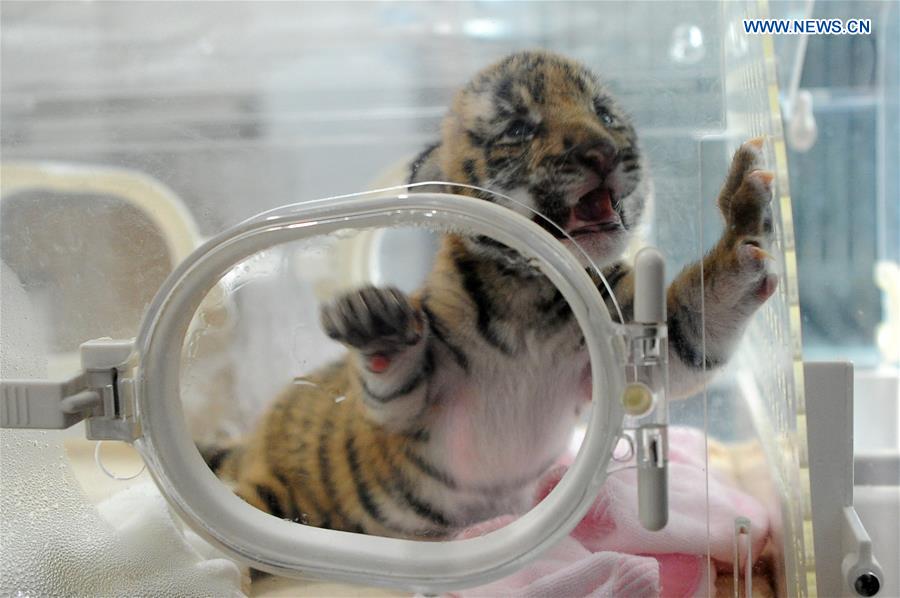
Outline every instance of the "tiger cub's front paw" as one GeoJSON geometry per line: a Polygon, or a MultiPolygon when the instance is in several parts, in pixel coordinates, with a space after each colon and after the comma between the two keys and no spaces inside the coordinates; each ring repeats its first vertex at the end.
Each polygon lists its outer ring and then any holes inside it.
{"type": "Polygon", "coordinates": [[[320,317],[322,326],[328,336],[361,352],[370,362],[369,367],[376,370],[386,367],[391,357],[419,343],[424,333],[424,316],[402,291],[392,287],[382,288],[368,286],[342,295],[321,308],[320,317]]]}
{"type": "Polygon", "coordinates": [[[753,299],[762,303],[775,292],[778,277],[773,273],[774,259],[769,252],[773,242],[772,196],[774,175],[771,171],[761,169],[763,138],[756,138],[743,144],[735,154],[729,173],[718,200],[719,207],[725,219],[726,229],[722,240],[726,254],[726,265],[730,280],[738,297],[753,299]]]}

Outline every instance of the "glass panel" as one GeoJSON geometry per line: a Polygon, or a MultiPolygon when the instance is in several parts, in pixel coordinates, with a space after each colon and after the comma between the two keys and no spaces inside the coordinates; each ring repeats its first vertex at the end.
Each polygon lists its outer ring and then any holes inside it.
{"type": "Polygon", "coordinates": [[[26,285],[26,289],[39,307],[40,312],[49,314],[47,348],[55,356],[50,375],[73,375],[78,369],[77,349],[82,342],[102,336],[127,338],[135,335],[142,314],[157,289],[171,269],[173,260],[163,234],[146,213],[128,202],[128,198],[71,192],[24,190],[4,197],[0,217],[3,221],[2,252],[4,261],[26,285]]]}

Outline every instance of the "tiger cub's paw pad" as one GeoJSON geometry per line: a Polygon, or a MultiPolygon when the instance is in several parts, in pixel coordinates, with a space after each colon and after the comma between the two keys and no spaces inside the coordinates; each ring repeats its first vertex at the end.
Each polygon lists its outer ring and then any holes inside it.
{"type": "Polygon", "coordinates": [[[359,350],[365,354],[385,357],[417,344],[423,337],[424,319],[420,311],[415,308],[404,293],[393,287],[382,288],[367,286],[340,296],[321,308],[320,318],[323,329],[329,337],[359,350]]]}

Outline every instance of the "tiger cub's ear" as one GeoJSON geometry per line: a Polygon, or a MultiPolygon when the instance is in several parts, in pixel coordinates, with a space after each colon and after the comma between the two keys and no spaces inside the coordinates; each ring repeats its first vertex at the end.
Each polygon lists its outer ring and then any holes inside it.
{"type": "MultiPolygon", "coordinates": [[[[441,145],[440,143],[435,143],[424,149],[410,164],[408,184],[432,181],[444,181],[446,179],[439,165],[439,156],[441,145]]],[[[436,189],[429,186],[424,186],[415,190],[420,191],[445,191],[445,189],[436,189]]]]}

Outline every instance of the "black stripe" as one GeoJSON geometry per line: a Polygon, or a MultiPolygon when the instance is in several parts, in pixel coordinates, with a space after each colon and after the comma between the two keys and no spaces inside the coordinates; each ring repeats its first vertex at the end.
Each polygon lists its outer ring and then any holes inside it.
{"type": "MultiPolygon", "coordinates": [[[[288,488],[289,495],[294,504],[293,521],[326,529],[332,529],[332,522],[329,510],[323,507],[316,498],[313,490],[302,483],[291,484],[288,477],[276,471],[275,476],[288,488]],[[311,510],[314,517],[310,517],[306,509],[311,510]],[[305,514],[307,519],[303,521],[305,514]]],[[[297,467],[290,473],[294,476],[307,481],[310,477],[310,473],[301,467],[297,467]]],[[[306,443],[302,443],[305,452],[306,443]]],[[[321,466],[321,452],[320,454],[320,468],[321,466]]],[[[296,449],[292,452],[299,453],[296,449]]],[[[305,423],[310,420],[304,419],[305,423]]]]}
{"type": "MultiPolygon", "coordinates": [[[[450,516],[442,512],[418,496],[407,487],[404,491],[403,487],[398,489],[405,494],[402,499],[419,515],[443,527],[452,529],[464,526],[473,522],[483,520],[485,516],[473,517],[463,515],[459,518],[450,516]]],[[[434,475],[443,478],[447,475],[440,472],[415,453],[398,454],[392,463],[405,456],[414,464],[420,472],[428,471],[432,478],[442,483],[450,490],[456,489],[455,484],[450,478],[440,479],[434,475]]],[[[458,508],[464,512],[481,513],[490,513],[493,507],[485,507],[485,504],[491,504],[491,496],[481,497],[479,505],[466,504],[458,503],[458,508]]],[[[409,484],[409,478],[401,471],[397,472],[403,476],[404,483],[409,484]]],[[[419,534],[422,535],[441,535],[439,531],[433,529],[431,534],[419,534]]],[[[478,490],[474,491],[480,494],[485,494],[478,490]]]]}
{"type": "Polygon", "coordinates": [[[564,301],[557,306],[555,311],[550,316],[545,325],[547,328],[554,329],[558,328],[561,325],[569,321],[573,315],[570,307],[567,302],[564,301]]]}
{"type": "MultiPolygon", "coordinates": [[[[362,474],[360,463],[353,436],[348,434],[345,445],[347,459],[357,496],[364,509],[368,515],[382,526],[399,534],[408,536],[421,535],[421,530],[411,530],[395,525],[386,518],[377,504],[362,474]]],[[[376,477],[376,483],[385,491],[385,484],[376,477]]]]}
{"type": "MultiPolygon", "coordinates": [[[[305,510],[311,510],[316,517],[327,519],[326,511],[318,502],[311,492],[306,492],[306,488],[301,484],[292,484],[288,477],[280,472],[273,472],[280,483],[284,485],[287,490],[292,509],[291,515],[291,519],[296,522],[302,522],[303,516],[310,516],[305,510]]],[[[308,478],[310,473],[299,467],[295,473],[301,478],[308,478]]]]}
{"type": "Polygon", "coordinates": [[[459,488],[454,478],[441,470],[426,460],[419,454],[408,447],[404,447],[403,456],[421,472],[433,479],[441,483],[451,490],[456,490],[459,488]]]}
{"type": "Polygon", "coordinates": [[[519,269],[510,266],[502,262],[497,262],[495,265],[499,274],[516,278],[530,278],[530,272],[523,268],[519,269]]]}
{"type": "Polygon", "coordinates": [[[630,298],[621,300],[616,298],[605,297],[605,301],[611,316],[615,320],[619,320],[619,311],[625,323],[633,321],[633,315],[634,299],[633,294],[630,298]],[[616,309],[616,305],[618,305],[618,310],[616,309]]]}
{"type": "Polygon", "coordinates": [[[418,442],[427,442],[430,438],[430,433],[428,429],[424,428],[420,428],[415,430],[402,433],[404,436],[411,441],[418,442]]]}
{"type": "Polygon", "coordinates": [[[375,447],[381,458],[390,468],[391,479],[387,482],[379,480],[380,485],[395,499],[404,503],[402,506],[410,508],[419,516],[440,527],[449,527],[453,525],[449,519],[435,507],[429,504],[414,493],[406,476],[401,469],[397,467],[393,459],[389,456],[383,443],[376,443],[375,447]]]}
{"type": "Polygon", "coordinates": [[[622,265],[622,264],[618,264],[606,274],[606,279],[612,289],[615,290],[620,282],[629,272],[629,268],[622,265]]]}
{"type": "MultiPolygon", "coordinates": [[[[669,316],[667,323],[669,345],[679,357],[684,364],[697,369],[705,368],[710,369],[718,367],[723,364],[724,360],[711,359],[708,355],[702,356],[702,349],[697,348],[684,333],[683,311],[677,311],[669,316]]],[[[700,337],[694,329],[694,337],[700,337]]]]}
{"type": "Polygon", "coordinates": [[[476,271],[476,264],[474,260],[463,257],[455,257],[455,265],[463,280],[463,286],[476,306],[477,312],[477,326],[480,333],[485,340],[506,355],[512,355],[513,351],[497,335],[493,329],[492,324],[494,317],[492,303],[481,280],[476,271]]]}
{"type": "MultiPolygon", "coordinates": [[[[493,180],[493,186],[502,189],[509,189],[516,186],[526,185],[527,183],[523,174],[523,164],[520,158],[512,157],[506,157],[504,158],[490,158],[486,164],[488,176],[493,180]]],[[[525,141],[517,145],[508,144],[507,147],[514,147],[520,155],[525,151],[525,145],[529,141],[525,141]]]]}
{"type": "MultiPolygon", "coordinates": [[[[334,429],[334,423],[329,416],[323,422],[319,440],[318,458],[319,464],[319,478],[326,491],[331,502],[331,513],[325,516],[329,525],[327,527],[331,527],[333,523],[331,515],[334,515],[346,524],[344,527],[349,527],[352,523],[359,527],[358,523],[354,522],[344,513],[340,506],[334,481],[331,475],[331,466],[330,459],[328,455],[328,441],[333,437],[334,429]]],[[[326,527],[325,524],[320,527],[326,527]]]]}
{"type": "Polygon", "coordinates": [[[423,298],[421,307],[429,323],[430,329],[436,339],[442,343],[448,348],[457,364],[468,374],[469,369],[469,361],[464,351],[460,348],[448,340],[446,332],[444,328],[444,324],[431,310],[423,298]]]}
{"type": "Polygon", "coordinates": [[[435,370],[435,360],[433,347],[429,344],[426,344],[425,351],[423,369],[423,373],[428,379],[432,376],[435,370]]]}
{"type": "Polygon", "coordinates": [[[540,303],[536,306],[540,312],[547,314],[547,318],[543,323],[545,328],[549,328],[553,329],[569,319],[572,315],[571,309],[559,290],[557,288],[553,295],[549,300],[540,303]]]}
{"type": "MultiPolygon", "coordinates": [[[[325,517],[326,511],[316,498],[308,482],[310,478],[310,473],[305,467],[295,465],[291,467],[285,467],[280,471],[273,468],[273,474],[287,489],[293,508],[293,520],[298,522],[306,514],[303,509],[311,509],[316,517],[325,517]],[[292,479],[299,479],[300,483],[292,483],[292,479]]],[[[288,425],[300,426],[304,429],[309,429],[312,424],[308,414],[301,415],[299,410],[294,409],[286,414],[288,425]]],[[[310,451],[308,442],[301,440],[290,447],[289,452],[296,459],[295,463],[304,461],[310,451]]]]}
{"type": "Polygon", "coordinates": [[[494,201],[495,197],[493,194],[487,191],[477,190],[470,190],[475,197],[488,201],[494,201]]]}
{"type": "Polygon", "coordinates": [[[555,289],[554,293],[551,298],[545,301],[540,302],[537,306],[538,310],[545,312],[557,308],[560,302],[565,303],[564,297],[559,289],[555,289]]]}
{"type": "Polygon", "coordinates": [[[543,104],[545,101],[545,90],[546,82],[544,73],[539,72],[529,79],[529,83],[528,88],[534,102],[538,104],[543,104]]]}
{"type": "Polygon", "coordinates": [[[269,487],[261,485],[256,485],[255,490],[260,499],[265,503],[268,513],[277,518],[284,519],[288,518],[285,515],[274,491],[269,487]]]}
{"type": "MultiPolygon", "coordinates": [[[[506,156],[502,156],[498,157],[489,157],[486,162],[486,167],[487,165],[490,174],[495,174],[501,170],[504,169],[517,162],[514,157],[506,156]]],[[[525,143],[524,141],[516,144],[508,144],[511,145],[520,145],[525,143]]]]}
{"type": "Polygon", "coordinates": [[[210,469],[215,473],[217,473],[223,462],[232,452],[232,448],[215,448],[211,449],[205,449],[201,451],[205,461],[210,469]]]}
{"type": "Polygon", "coordinates": [[[479,235],[474,238],[480,244],[500,249],[509,250],[510,248],[501,242],[496,240],[491,237],[484,235],[479,235]]]}
{"type": "Polygon", "coordinates": [[[375,502],[364,479],[362,477],[358,455],[352,433],[345,440],[345,452],[351,475],[357,496],[365,511],[376,521],[384,527],[391,527],[386,520],[375,502]]]}
{"type": "Polygon", "coordinates": [[[463,161],[463,171],[467,178],[467,182],[472,185],[479,185],[480,181],[477,175],[475,165],[475,160],[468,159],[463,161]]]}
{"type": "Polygon", "coordinates": [[[486,144],[486,140],[481,136],[471,130],[467,130],[466,133],[470,143],[476,147],[484,147],[486,144]]]}
{"type": "Polygon", "coordinates": [[[277,471],[273,471],[273,474],[278,481],[285,489],[288,495],[288,500],[289,502],[286,517],[295,522],[300,522],[302,513],[300,505],[298,503],[294,491],[294,487],[284,475],[277,471]]]}
{"type": "Polygon", "coordinates": [[[328,453],[328,440],[330,439],[334,429],[333,421],[329,418],[326,418],[322,425],[320,433],[318,450],[319,472],[320,481],[331,499],[335,501],[337,492],[330,474],[331,465],[328,453]]]}
{"type": "Polygon", "coordinates": [[[360,376],[359,381],[361,386],[365,393],[375,401],[381,403],[387,403],[409,394],[415,390],[429,379],[433,372],[434,368],[434,360],[433,353],[430,346],[426,346],[423,367],[401,387],[386,394],[376,394],[369,388],[364,379],[360,376]]]}
{"type": "Polygon", "coordinates": [[[509,103],[513,103],[513,99],[512,88],[513,82],[510,77],[504,77],[497,85],[495,89],[495,95],[497,99],[509,103]]]}
{"type": "Polygon", "coordinates": [[[433,151],[440,146],[440,143],[434,143],[421,152],[414,160],[410,168],[410,174],[408,183],[415,183],[418,173],[422,166],[427,160],[433,151]]]}
{"type": "Polygon", "coordinates": [[[425,375],[420,371],[405,384],[399,388],[386,394],[377,394],[369,388],[364,379],[360,375],[359,382],[364,392],[374,401],[380,403],[388,403],[410,393],[418,388],[425,380],[425,375]]]}
{"type": "Polygon", "coordinates": [[[419,516],[441,527],[452,527],[453,523],[442,513],[435,507],[422,500],[415,495],[401,475],[400,481],[396,482],[398,486],[397,487],[407,505],[419,516]]]}
{"type": "Polygon", "coordinates": [[[629,269],[620,263],[615,265],[610,269],[603,273],[603,277],[606,281],[606,285],[602,284],[602,282],[598,285],[598,289],[604,299],[609,298],[609,288],[615,293],[618,283],[629,273],[629,269]]]}
{"type": "Polygon", "coordinates": [[[578,75],[574,75],[571,77],[577,88],[579,93],[583,94],[586,92],[587,88],[586,82],[578,75]]]}
{"type": "Polygon", "coordinates": [[[327,512],[318,501],[308,484],[310,476],[308,471],[304,467],[299,467],[294,470],[294,479],[299,478],[300,482],[294,486],[291,486],[291,494],[296,502],[298,508],[308,507],[314,511],[317,517],[323,517],[327,512]]]}
{"type": "Polygon", "coordinates": [[[520,253],[499,241],[488,236],[484,235],[479,235],[472,238],[473,241],[493,251],[495,255],[498,254],[506,259],[492,259],[494,267],[502,274],[512,276],[519,278],[524,277],[531,277],[534,268],[528,268],[526,260],[520,253]],[[519,268],[510,267],[507,263],[520,264],[519,268]]]}

